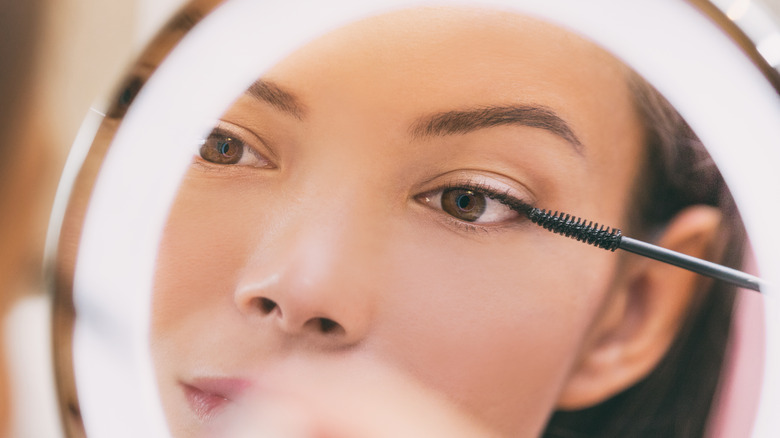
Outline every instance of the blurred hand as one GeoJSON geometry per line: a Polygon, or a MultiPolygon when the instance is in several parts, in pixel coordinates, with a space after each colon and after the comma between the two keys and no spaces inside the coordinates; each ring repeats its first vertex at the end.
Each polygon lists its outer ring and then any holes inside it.
{"type": "Polygon", "coordinates": [[[381,366],[360,359],[346,364],[342,361],[291,361],[264,374],[250,393],[233,405],[211,432],[211,437],[250,438],[412,438],[416,437],[481,438],[496,436],[451,403],[405,376],[381,366]]]}

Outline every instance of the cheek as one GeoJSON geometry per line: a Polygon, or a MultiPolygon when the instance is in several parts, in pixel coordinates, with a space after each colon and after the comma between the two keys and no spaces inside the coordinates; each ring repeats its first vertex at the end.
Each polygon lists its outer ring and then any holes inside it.
{"type": "Polygon", "coordinates": [[[236,282],[251,253],[253,245],[251,231],[257,229],[257,223],[263,221],[253,204],[234,196],[225,197],[224,193],[240,193],[242,188],[233,183],[230,189],[224,188],[225,181],[210,182],[196,179],[192,181],[185,181],[172,208],[162,239],[158,256],[152,301],[152,343],[155,355],[172,353],[225,325],[216,318],[232,316],[231,312],[214,312],[215,309],[234,311],[233,297],[236,282]]]}
{"type": "MultiPolygon", "coordinates": [[[[596,253],[591,262],[576,262],[594,255],[581,244],[526,236],[518,238],[500,238],[508,244],[482,244],[449,238],[457,243],[449,243],[443,238],[397,248],[397,269],[405,274],[392,293],[383,298],[381,308],[403,316],[394,319],[397,324],[385,327],[379,336],[383,351],[420,379],[451,397],[510,436],[531,436],[538,433],[555,405],[557,397],[577,357],[581,343],[607,289],[611,264],[596,253]]],[[[392,321],[393,316],[383,316],[383,320],[392,321]]]]}

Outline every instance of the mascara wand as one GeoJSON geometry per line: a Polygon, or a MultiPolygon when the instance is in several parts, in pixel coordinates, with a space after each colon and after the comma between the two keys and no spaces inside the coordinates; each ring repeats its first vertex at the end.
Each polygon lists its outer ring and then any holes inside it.
{"type": "Polygon", "coordinates": [[[737,270],[680,253],[624,236],[620,229],[611,228],[557,211],[553,212],[536,208],[526,208],[525,213],[532,222],[548,230],[606,250],[614,251],[620,249],[673,265],[703,275],[728,282],[737,286],[760,292],[763,281],[756,277],[737,270]]]}

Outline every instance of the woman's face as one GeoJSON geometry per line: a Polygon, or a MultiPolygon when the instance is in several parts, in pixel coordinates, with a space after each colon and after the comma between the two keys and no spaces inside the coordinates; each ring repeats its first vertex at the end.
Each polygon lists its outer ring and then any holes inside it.
{"type": "Polygon", "coordinates": [[[198,153],[181,186],[161,245],[153,303],[152,347],[163,404],[174,435],[193,434],[213,421],[227,402],[273,368],[324,358],[351,364],[379,364],[444,397],[492,429],[511,436],[538,435],[590,341],[589,334],[609,298],[618,257],[535,227],[506,204],[521,203],[572,212],[611,225],[622,226],[640,157],[641,131],[626,84],[625,68],[595,46],[552,26],[505,13],[433,9],[391,14],[350,25],[305,46],[269,71],[228,110],[198,153]]]}

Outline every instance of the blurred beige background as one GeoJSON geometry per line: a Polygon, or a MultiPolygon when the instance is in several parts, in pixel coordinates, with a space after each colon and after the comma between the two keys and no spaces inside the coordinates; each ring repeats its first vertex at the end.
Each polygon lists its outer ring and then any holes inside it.
{"type": "Polygon", "coordinates": [[[49,304],[40,275],[42,255],[49,213],[59,177],[69,149],[84,118],[92,106],[99,110],[102,106],[101,96],[107,96],[139,50],[161,25],[185,1],[181,0],[0,0],[0,13],[5,15],[3,23],[21,23],[10,35],[19,41],[6,41],[2,51],[25,57],[23,52],[17,49],[19,42],[32,41],[32,55],[20,73],[3,72],[2,79],[18,89],[19,105],[2,104],[6,107],[2,115],[10,122],[2,126],[6,147],[1,149],[7,165],[0,167],[0,437],[46,438],[62,436],[54,395],[54,385],[50,360],[49,304]],[[23,21],[17,14],[32,17],[23,21]]]}

